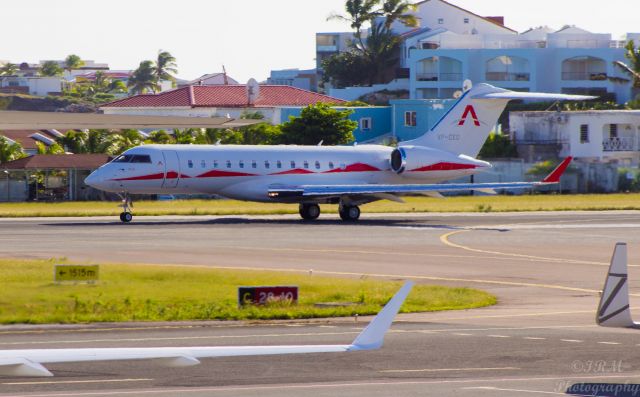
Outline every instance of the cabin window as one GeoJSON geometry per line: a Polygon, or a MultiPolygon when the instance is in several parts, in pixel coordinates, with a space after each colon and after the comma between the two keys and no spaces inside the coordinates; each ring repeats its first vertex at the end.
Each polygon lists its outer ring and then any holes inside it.
{"type": "Polygon", "coordinates": [[[276,163],[276,167],[279,169],[282,168],[282,163],[279,159],[276,163]]]}
{"type": "Polygon", "coordinates": [[[296,168],[296,164],[295,161],[292,160],[290,163],[290,168],[292,169],[296,168]]]}
{"type": "Polygon", "coordinates": [[[188,160],[188,168],[193,168],[193,162],[192,160],[188,160]]]}
{"type": "Polygon", "coordinates": [[[315,167],[316,169],[320,169],[320,163],[319,161],[315,161],[315,167]]]}
{"type": "Polygon", "coordinates": [[[130,163],[151,163],[151,159],[149,155],[133,155],[132,154],[130,163]]]}
{"type": "Polygon", "coordinates": [[[444,25],[444,19],[442,18],[438,18],[438,24],[442,25],[443,23],[444,25]]]}
{"type": "Polygon", "coordinates": [[[226,166],[227,168],[231,168],[231,161],[229,160],[226,161],[226,166]]]}
{"type": "Polygon", "coordinates": [[[218,162],[217,160],[213,160],[213,166],[214,168],[218,168],[218,162]]]}
{"type": "Polygon", "coordinates": [[[239,162],[239,168],[244,168],[244,163],[241,159],[239,162]]]}
{"type": "Polygon", "coordinates": [[[332,163],[331,161],[328,163],[329,169],[333,169],[334,167],[333,161],[332,163]]]}
{"type": "Polygon", "coordinates": [[[257,163],[254,159],[254,161],[252,161],[252,168],[257,168],[257,163]]]}
{"type": "Polygon", "coordinates": [[[270,164],[268,160],[267,161],[266,159],[264,164],[266,169],[269,169],[270,168],[270,164]]]}
{"type": "Polygon", "coordinates": [[[308,161],[305,160],[303,164],[304,168],[307,169],[309,168],[309,164],[308,161]]]}
{"type": "Polygon", "coordinates": [[[584,124],[580,125],[580,143],[589,143],[589,125],[587,124],[584,124]]]}
{"type": "Polygon", "coordinates": [[[201,160],[201,168],[206,168],[206,162],[205,160],[201,160]]]}

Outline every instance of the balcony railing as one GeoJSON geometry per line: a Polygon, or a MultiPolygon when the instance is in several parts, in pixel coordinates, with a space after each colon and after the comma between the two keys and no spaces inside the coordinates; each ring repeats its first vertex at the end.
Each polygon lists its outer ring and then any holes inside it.
{"type": "Polygon", "coordinates": [[[603,151],[607,152],[630,151],[636,151],[636,141],[634,137],[615,137],[613,138],[605,138],[603,141],[603,151]]]}
{"type": "Polygon", "coordinates": [[[567,80],[576,81],[581,80],[600,81],[607,80],[608,76],[607,76],[606,72],[562,72],[562,80],[567,80]]]}
{"type": "Polygon", "coordinates": [[[416,77],[417,81],[462,81],[462,73],[417,73],[416,77]]]}
{"type": "Polygon", "coordinates": [[[530,81],[530,73],[521,73],[499,72],[486,72],[486,80],[493,81],[530,81]]]}

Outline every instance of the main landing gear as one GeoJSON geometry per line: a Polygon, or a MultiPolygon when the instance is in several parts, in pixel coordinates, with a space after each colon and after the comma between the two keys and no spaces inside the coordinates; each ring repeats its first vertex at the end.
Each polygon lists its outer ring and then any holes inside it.
{"type": "Polygon", "coordinates": [[[133,203],[131,199],[127,193],[122,194],[124,195],[120,195],[123,203],[118,206],[123,208],[123,212],[120,213],[120,219],[123,223],[127,223],[131,222],[133,218],[132,211],[133,207],[133,203]]]}
{"type": "Polygon", "coordinates": [[[301,217],[305,220],[314,220],[318,218],[320,214],[320,209],[319,205],[314,203],[310,204],[306,203],[301,203],[299,206],[299,212],[301,217]]]}
{"type": "Polygon", "coordinates": [[[352,205],[340,205],[339,210],[339,214],[342,220],[346,222],[353,222],[358,220],[360,216],[360,210],[358,206],[352,205]]]}
{"type": "MultiPolygon", "coordinates": [[[[318,204],[312,203],[301,203],[299,206],[299,213],[303,220],[309,221],[314,220],[318,218],[320,214],[320,208],[318,204]]],[[[339,207],[339,214],[341,219],[346,222],[353,222],[358,220],[360,216],[360,210],[358,206],[354,205],[345,205],[341,204],[339,207]]]]}

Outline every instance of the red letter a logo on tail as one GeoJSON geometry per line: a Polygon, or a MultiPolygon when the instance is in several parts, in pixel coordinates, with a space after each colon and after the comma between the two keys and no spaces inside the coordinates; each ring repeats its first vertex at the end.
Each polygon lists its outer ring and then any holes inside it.
{"type": "Polygon", "coordinates": [[[459,119],[458,125],[461,126],[465,124],[467,116],[470,114],[473,120],[475,126],[480,126],[480,123],[476,114],[475,110],[472,105],[467,105],[460,120],[459,119]]]}

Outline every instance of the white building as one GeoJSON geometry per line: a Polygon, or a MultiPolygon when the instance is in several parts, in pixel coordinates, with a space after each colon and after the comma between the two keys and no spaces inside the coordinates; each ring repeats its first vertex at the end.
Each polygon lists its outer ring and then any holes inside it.
{"type": "Polygon", "coordinates": [[[542,112],[511,112],[509,117],[510,129],[515,142],[518,146],[519,154],[528,161],[537,161],[547,159],[549,154],[553,152],[560,157],[573,156],[581,160],[604,162],[615,162],[622,166],[640,166],[640,147],[639,143],[640,129],[640,110],[604,110],[602,111],[542,112]]]}
{"type": "MultiPolygon", "coordinates": [[[[612,64],[616,61],[626,62],[624,46],[628,40],[635,40],[640,45],[640,33],[629,33],[621,40],[613,40],[609,33],[594,33],[575,27],[567,27],[557,30],[546,27],[539,27],[519,33],[505,26],[503,17],[483,17],[442,0],[428,0],[418,3],[415,13],[420,19],[420,28],[408,28],[398,23],[393,27],[403,38],[398,77],[407,77],[410,99],[451,98],[460,88],[464,80],[469,79],[476,83],[485,82],[505,88],[522,91],[537,91],[592,94],[623,103],[631,99],[631,84],[625,74],[612,64]]],[[[317,40],[324,35],[319,33],[316,37],[318,60],[324,47],[317,40]]],[[[330,95],[342,97],[341,90],[330,90],[330,95]]],[[[331,48],[339,52],[341,47],[335,46],[331,48]]],[[[343,37],[334,32],[332,37],[343,37]]]]}
{"type": "Polygon", "coordinates": [[[5,93],[19,93],[40,96],[45,96],[54,94],[58,94],[62,92],[62,77],[56,77],[24,76],[5,76],[0,78],[0,92],[5,93]]]}

